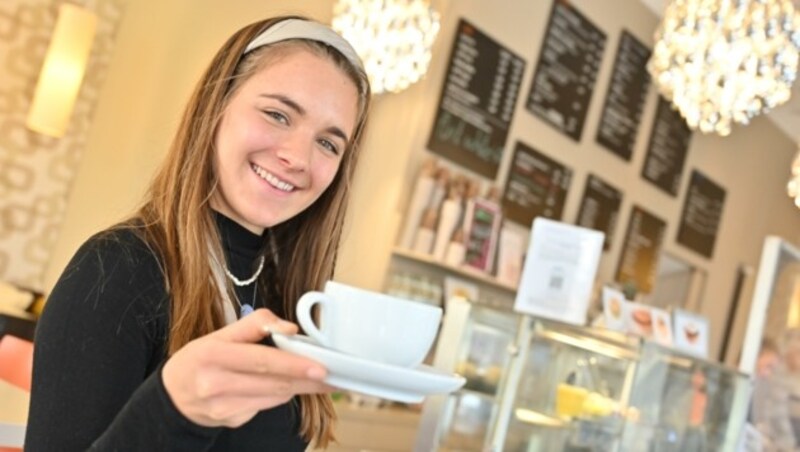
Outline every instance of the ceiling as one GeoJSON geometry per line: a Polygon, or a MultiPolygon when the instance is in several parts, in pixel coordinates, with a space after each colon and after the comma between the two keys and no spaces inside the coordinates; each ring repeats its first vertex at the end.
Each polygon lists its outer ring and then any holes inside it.
{"type": "MultiPolygon", "coordinates": [[[[794,83],[790,100],[767,114],[767,118],[769,119],[778,127],[792,140],[800,143],[800,79],[794,83]]],[[[669,0],[641,0],[641,1],[660,18],[669,0]]],[[[800,9],[800,0],[794,0],[795,8],[800,9]]]]}

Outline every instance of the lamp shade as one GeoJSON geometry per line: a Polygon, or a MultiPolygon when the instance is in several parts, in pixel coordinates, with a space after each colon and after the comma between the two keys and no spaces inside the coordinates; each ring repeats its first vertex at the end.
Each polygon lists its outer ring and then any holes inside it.
{"type": "Polygon", "coordinates": [[[72,111],[80,89],[96,28],[97,18],[92,12],[73,4],[65,3],[59,6],[58,19],[42,67],[26,122],[28,128],[36,132],[55,137],[63,136],[67,128],[72,111]]]}

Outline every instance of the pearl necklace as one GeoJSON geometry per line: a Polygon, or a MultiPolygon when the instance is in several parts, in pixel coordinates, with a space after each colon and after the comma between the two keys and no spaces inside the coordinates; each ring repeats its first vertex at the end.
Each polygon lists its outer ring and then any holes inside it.
{"type": "MultiPolygon", "coordinates": [[[[241,287],[247,286],[255,282],[261,272],[262,272],[265,260],[263,254],[260,259],[258,267],[254,274],[249,278],[245,280],[241,280],[231,273],[227,267],[224,268],[226,274],[236,286],[241,287]]],[[[248,315],[254,311],[257,289],[257,284],[254,288],[253,295],[252,304],[242,303],[238,300],[238,297],[234,296],[234,299],[239,306],[240,310],[240,318],[248,315]]]]}
{"type": "Polygon", "coordinates": [[[263,254],[260,258],[259,265],[257,269],[253,275],[249,279],[243,280],[238,279],[235,275],[234,276],[226,266],[224,268],[226,275],[230,278],[234,285],[239,287],[243,287],[251,284],[256,281],[261,272],[262,272],[265,260],[263,254]]]}

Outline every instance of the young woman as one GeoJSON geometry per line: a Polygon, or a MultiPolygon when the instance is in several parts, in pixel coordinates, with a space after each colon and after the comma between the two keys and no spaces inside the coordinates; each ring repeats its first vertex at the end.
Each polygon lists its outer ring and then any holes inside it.
{"type": "Polygon", "coordinates": [[[326,26],[300,17],[280,17],[249,25],[233,35],[214,57],[189,102],[165,162],[153,182],[145,202],[131,220],[91,237],[77,252],[51,294],[36,333],[33,382],[26,451],[233,451],[304,451],[310,442],[324,448],[332,438],[334,411],[323,380],[327,372],[319,364],[274,348],[269,332],[296,333],[294,305],[302,293],[319,288],[332,276],[350,185],[367,116],[370,88],[361,63],[350,45],[326,26]]]}

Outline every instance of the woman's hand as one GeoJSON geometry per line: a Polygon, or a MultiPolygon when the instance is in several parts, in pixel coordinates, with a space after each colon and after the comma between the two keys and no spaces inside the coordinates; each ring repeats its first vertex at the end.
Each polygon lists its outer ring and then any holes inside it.
{"type": "Polygon", "coordinates": [[[163,383],[171,399],[181,413],[190,420],[200,425],[212,427],[237,427],[247,422],[260,411],[286,403],[298,394],[330,392],[331,388],[322,381],[326,374],[326,369],[314,361],[257,343],[272,331],[289,335],[296,334],[298,326],[277,317],[267,309],[259,309],[251,314],[219,330],[190,342],[176,353],[165,363],[162,373],[163,383]]]}

